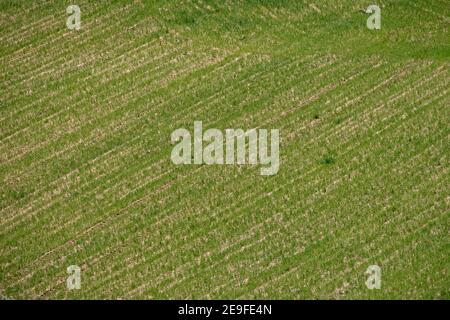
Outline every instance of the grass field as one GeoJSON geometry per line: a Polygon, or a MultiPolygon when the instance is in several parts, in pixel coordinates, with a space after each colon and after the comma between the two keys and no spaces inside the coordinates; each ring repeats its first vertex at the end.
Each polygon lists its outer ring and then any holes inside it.
{"type": "Polygon", "coordinates": [[[7,298],[42,299],[172,299],[176,298],[363,299],[450,299],[449,189],[450,111],[450,6],[448,0],[392,1],[347,0],[301,1],[264,0],[218,1],[56,1],[0,0],[0,295],[7,298]],[[205,128],[275,128],[280,130],[280,169],[275,176],[261,176],[257,165],[174,165],[171,161],[171,133],[178,128],[190,128],[199,119],[205,128]],[[364,10],[374,2],[381,7],[381,30],[368,30],[364,10]],[[367,266],[378,265],[382,271],[382,287],[371,291],[365,286],[367,266]],[[81,10],[81,30],[69,30],[66,26],[68,4],[77,4],[81,10]],[[67,266],[78,265],[81,269],[81,290],[67,290],[67,266]]]}

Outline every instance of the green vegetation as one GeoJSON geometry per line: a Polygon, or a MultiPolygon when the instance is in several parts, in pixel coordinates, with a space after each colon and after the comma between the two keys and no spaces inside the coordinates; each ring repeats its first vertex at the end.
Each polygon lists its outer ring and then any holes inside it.
{"type": "Polygon", "coordinates": [[[381,8],[381,30],[368,30],[363,12],[372,1],[336,0],[312,1],[265,0],[217,1],[110,1],[76,0],[81,9],[81,30],[66,29],[67,1],[0,1],[0,254],[0,292],[8,298],[102,298],[147,299],[198,298],[349,299],[353,298],[450,299],[449,254],[450,47],[449,38],[450,7],[447,0],[385,0],[376,2],[381,8]],[[207,128],[280,128],[280,170],[275,176],[261,176],[257,166],[175,165],[170,161],[170,133],[180,127],[190,128],[197,119],[207,128]],[[367,266],[376,264],[382,268],[382,289],[370,290],[365,287],[367,266]],[[68,265],[80,265],[82,272],[81,290],[66,289],[68,265]]]}

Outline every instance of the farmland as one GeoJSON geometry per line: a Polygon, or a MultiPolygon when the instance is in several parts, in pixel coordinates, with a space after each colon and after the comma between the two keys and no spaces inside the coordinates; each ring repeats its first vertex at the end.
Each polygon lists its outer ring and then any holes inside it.
{"type": "Polygon", "coordinates": [[[66,28],[68,1],[0,1],[0,296],[11,298],[32,299],[258,299],[450,299],[449,219],[450,81],[450,7],[447,0],[376,1],[381,8],[381,30],[368,30],[364,10],[373,2],[357,0],[291,1],[262,0],[222,1],[193,0],[185,1],[75,1],[81,11],[81,29],[66,28]],[[202,121],[204,128],[280,129],[280,169],[272,176],[260,175],[258,165],[174,165],[171,160],[171,133],[178,128],[193,129],[194,121],[202,121]],[[372,264],[382,268],[382,289],[368,290],[365,271],[372,264]],[[81,268],[81,289],[68,291],[66,281],[70,264],[81,268]]]}

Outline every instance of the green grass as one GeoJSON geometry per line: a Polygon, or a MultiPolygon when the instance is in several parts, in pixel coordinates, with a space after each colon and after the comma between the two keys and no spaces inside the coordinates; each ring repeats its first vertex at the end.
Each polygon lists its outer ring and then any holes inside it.
{"type": "Polygon", "coordinates": [[[450,46],[449,37],[450,8],[444,0],[422,1],[381,1],[382,28],[371,31],[366,28],[367,15],[360,13],[371,1],[147,1],[80,1],[82,30],[72,32],[65,27],[66,1],[0,1],[0,227],[0,294],[7,298],[50,299],[122,298],[157,299],[191,298],[350,299],[449,299],[448,191],[450,46]],[[280,170],[275,176],[260,176],[258,166],[175,166],[170,160],[170,134],[180,126],[191,130],[195,120],[202,120],[204,128],[280,128],[280,170]],[[365,285],[367,266],[375,264],[382,268],[382,290],[368,290],[365,285]],[[82,290],[69,291],[66,287],[66,268],[73,264],[82,268],[82,290]]]}

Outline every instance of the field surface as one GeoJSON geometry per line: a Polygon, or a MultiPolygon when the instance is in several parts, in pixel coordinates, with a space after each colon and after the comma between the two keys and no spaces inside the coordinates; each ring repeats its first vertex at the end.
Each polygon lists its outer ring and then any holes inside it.
{"type": "Polygon", "coordinates": [[[336,0],[312,1],[213,1],[201,0],[179,1],[0,1],[0,296],[4,298],[47,299],[171,299],[178,298],[363,299],[450,299],[449,189],[450,111],[450,4],[448,0],[376,1],[381,9],[381,30],[368,30],[364,11],[372,1],[336,0]],[[203,121],[204,128],[280,129],[280,169],[275,176],[261,176],[257,165],[174,165],[171,161],[171,133],[179,127],[192,131],[194,121],[203,121]],[[382,289],[368,290],[365,271],[372,264],[382,268],[382,289]],[[66,26],[68,4],[77,4],[81,10],[81,30],[69,30],[66,26]],[[81,267],[81,290],[67,290],[66,281],[70,264],[81,267]]]}

